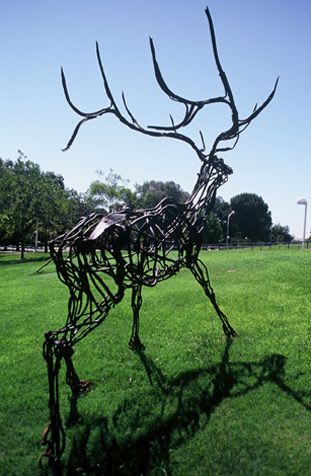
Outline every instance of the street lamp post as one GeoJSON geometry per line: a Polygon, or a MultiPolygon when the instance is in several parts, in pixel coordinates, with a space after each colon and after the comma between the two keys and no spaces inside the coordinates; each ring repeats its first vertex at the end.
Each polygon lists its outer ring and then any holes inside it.
{"type": "Polygon", "coordinates": [[[304,198],[300,198],[297,202],[297,204],[304,205],[305,207],[304,220],[303,233],[302,248],[304,248],[305,239],[306,231],[306,226],[307,208],[307,200],[304,198]]]}
{"type": "Polygon", "coordinates": [[[233,210],[228,214],[227,221],[226,238],[226,247],[228,247],[229,238],[230,238],[229,232],[229,228],[230,218],[234,213],[235,215],[235,211],[233,210]]]}
{"type": "Polygon", "coordinates": [[[34,233],[35,243],[35,252],[37,252],[38,244],[38,232],[36,229],[34,233]]]}

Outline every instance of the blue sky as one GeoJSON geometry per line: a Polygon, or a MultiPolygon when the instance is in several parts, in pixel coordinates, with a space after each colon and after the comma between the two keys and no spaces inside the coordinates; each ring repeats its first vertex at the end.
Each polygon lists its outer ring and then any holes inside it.
{"type": "MultiPolygon", "coordinates": [[[[95,40],[99,42],[103,60],[112,89],[119,100],[124,89],[130,107],[142,124],[169,123],[169,113],[178,121],[183,111],[182,107],[168,99],[159,89],[154,79],[148,37],[153,37],[161,70],[169,86],[177,93],[193,99],[200,99],[223,93],[212,58],[208,27],[204,9],[207,2],[213,17],[221,60],[230,82],[241,117],[248,115],[256,102],[262,102],[271,90],[276,77],[280,75],[278,91],[272,103],[243,134],[235,150],[222,156],[235,172],[218,192],[226,200],[241,192],[258,193],[268,203],[274,222],[289,226],[292,234],[302,237],[304,207],[297,205],[297,199],[303,195],[308,201],[311,214],[311,154],[310,150],[311,128],[311,54],[311,2],[307,0],[209,0],[127,0],[0,0],[0,157],[16,159],[18,148],[45,170],[53,170],[64,175],[66,185],[83,192],[96,177],[96,169],[113,170],[129,180],[132,185],[148,180],[174,180],[186,190],[191,191],[199,168],[198,160],[190,148],[175,141],[145,137],[128,130],[111,116],[87,123],[68,152],[61,152],[69,138],[78,118],[65,102],[60,79],[60,66],[64,67],[72,99],[82,110],[95,110],[107,105],[95,58],[95,40]]],[[[199,130],[203,130],[207,144],[230,123],[230,117],[223,107],[213,107],[201,114],[188,132],[197,140],[199,130]]],[[[311,218],[307,218],[307,234],[311,226],[311,218]]]]}

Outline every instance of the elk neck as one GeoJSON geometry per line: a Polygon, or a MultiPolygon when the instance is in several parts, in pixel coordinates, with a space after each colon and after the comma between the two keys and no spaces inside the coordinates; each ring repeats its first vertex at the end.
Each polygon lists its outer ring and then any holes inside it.
{"type": "Polygon", "coordinates": [[[202,164],[197,180],[190,196],[186,202],[187,210],[189,215],[199,216],[204,219],[211,211],[214,205],[218,188],[226,182],[230,173],[232,173],[231,169],[225,165],[221,159],[217,159],[222,161],[221,162],[207,161],[202,164]]]}

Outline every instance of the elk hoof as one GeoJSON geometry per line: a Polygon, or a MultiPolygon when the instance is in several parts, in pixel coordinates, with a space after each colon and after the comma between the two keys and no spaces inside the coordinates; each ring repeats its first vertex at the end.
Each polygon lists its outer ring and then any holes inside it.
{"type": "Polygon", "coordinates": [[[91,388],[91,382],[89,381],[80,381],[79,384],[79,391],[80,393],[89,391],[91,388]]]}

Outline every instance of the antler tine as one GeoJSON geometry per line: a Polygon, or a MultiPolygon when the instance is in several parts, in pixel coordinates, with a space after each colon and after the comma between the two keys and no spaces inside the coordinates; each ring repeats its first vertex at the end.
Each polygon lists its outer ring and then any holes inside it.
{"type": "Polygon", "coordinates": [[[224,88],[225,94],[225,98],[227,98],[227,104],[231,110],[232,122],[232,126],[226,131],[218,135],[210,151],[209,156],[213,156],[217,152],[221,150],[217,148],[218,143],[222,140],[226,140],[234,138],[239,135],[239,121],[238,112],[235,103],[233,95],[227,76],[222,67],[219,57],[216,39],[216,36],[212,19],[208,7],[206,7],[205,12],[208,20],[213,52],[214,57],[217,69],[224,88]]]}
{"type": "Polygon", "coordinates": [[[131,111],[128,106],[126,101],[124,92],[122,92],[122,100],[125,108],[128,114],[131,119],[133,124],[137,126],[138,128],[142,130],[143,129],[140,125],[131,111]]]}
{"type": "Polygon", "coordinates": [[[104,69],[102,62],[100,53],[99,49],[99,45],[97,41],[96,42],[96,54],[99,67],[104,86],[105,91],[107,96],[111,103],[111,108],[112,106],[117,110],[115,111],[119,112],[108,82],[104,69]]]}
{"type": "Polygon", "coordinates": [[[220,61],[218,51],[215,31],[212,19],[208,7],[206,7],[205,12],[207,16],[208,20],[211,38],[213,52],[216,65],[222,82],[225,90],[225,95],[228,99],[227,103],[230,107],[232,111],[234,125],[237,125],[238,119],[238,112],[235,103],[232,91],[228,80],[226,74],[223,69],[220,61]]]}
{"type": "Polygon", "coordinates": [[[202,152],[205,152],[206,148],[204,137],[202,131],[200,130],[199,132],[202,143],[202,152]]]}
{"type": "Polygon", "coordinates": [[[183,127],[188,124],[202,107],[202,105],[195,101],[189,100],[181,96],[174,93],[167,85],[163,78],[157,59],[153,39],[150,37],[149,39],[153,65],[156,79],[157,82],[162,91],[171,99],[184,105],[185,107],[185,112],[184,117],[180,123],[176,125],[172,126],[163,126],[149,125],[147,128],[157,130],[172,130],[174,131],[179,128],[183,127]]]}
{"type": "Polygon", "coordinates": [[[76,126],[73,133],[72,134],[65,148],[61,149],[64,152],[68,150],[71,146],[75,139],[79,131],[79,130],[83,123],[89,120],[90,119],[86,117],[80,121],[79,122],[76,126]]]}
{"type": "Polygon", "coordinates": [[[208,7],[205,8],[210,30],[212,45],[215,62],[224,88],[227,101],[227,105],[231,108],[232,122],[232,126],[226,131],[219,134],[214,143],[208,155],[210,157],[219,152],[225,152],[234,149],[239,139],[240,134],[246,129],[253,119],[255,119],[270,102],[273,98],[278,84],[279,76],[276,81],[273,90],[264,102],[259,107],[255,106],[252,113],[244,120],[239,119],[238,111],[235,104],[234,98],[227,76],[223,69],[219,58],[215,32],[212,19],[208,7]],[[231,140],[236,139],[234,143],[231,147],[219,148],[217,147],[220,141],[231,140]]]}
{"type": "Polygon", "coordinates": [[[176,94],[169,88],[164,80],[157,60],[156,55],[153,39],[151,37],[149,38],[150,42],[150,46],[155,75],[158,84],[164,93],[167,95],[173,100],[183,103],[186,107],[186,108],[188,112],[189,104],[195,105],[198,104],[194,101],[189,100],[181,96],[176,94]]]}
{"type": "Polygon", "coordinates": [[[175,131],[173,132],[177,132],[176,129],[175,125],[174,120],[171,114],[169,114],[173,130],[175,131]]]}
{"type": "Polygon", "coordinates": [[[246,118],[244,120],[240,120],[240,125],[248,124],[262,112],[262,110],[266,108],[273,98],[275,94],[278,85],[279,79],[279,77],[277,77],[273,89],[270,94],[262,104],[258,107],[257,104],[254,108],[253,112],[246,118]]]}
{"type": "Polygon", "coordinates": [[[102,79],[103,79],[104,87],[107,97],[110,101],[110,105],[94,112],[84,112],[77,108],[71,101],[63,68],[61,68],[61,75],[63,88],[66,99],[70,107],[79,115],[83,117],[83,118],[76,126],[71,137],[66,146],[62,151],[65,151],[69,149],[73,143],[82,125],[88,121],[94,119],[107,113],[111,113],[118,117],[121,122],[134,129],[142,131],[141,128],[130,111],[125,100],[124,94],[121,95],[127,112],[132,120],[132,123],[127,120],[121,113],[118,108],[110,88],[103,66],[100,55],[98,42],[96,42],[96,55],[102,79]]]}
{"type": "Polygon", "coordinates": [[[73,143],[78,133],[81,126],[86,122],[90,120],[94,119],[107,113],[114,113],[116,112],[112,109],[117,107],[116,106],[109,88],[102,66],[99,53],[98,43],[96,41],[96,49],[97,57],[100,67],[102,75],[105,79],[105,87],[106,93],[111,103],[108,107],[92,112],[84,112],[75,106],[71,100],[68,88],[65,74],[63,68],[61,68],[61,74],[62,84],[66,100],[71,108],[79,115],[84,118],[77,124],[71,137],[66,146],[62,151],[65,151],[69,149],[73,143]]]}
{"type": "Polygon", "coordinates": [[[77,124],[71,137],[66,146],[62,151],[65,151],[69,149],[74,141],[78,133],[81,126],[86,122],[111,111],[111,107],[103,108],[94,112],[87,113],[82,111],[75,106],[71,100],[68,89],[67,84],[66,77],[63,68],[61,68],[61,74],[62,84],[66,100],[71,108],[79,115],[84,118],[77,124]]]}
{"type": "MultiPolygon", "coordinates": [[[[234,143],[231,147],[221,148],[217,148],[214,153],[225,152],[226,152],[234,149],[237,144],[238,141],[241,133],[249,126],[252,120],[258,116],[263,109],[265,109],[273,98],[275,94],[277,87],[279,79],[279,76],[276,80],[274,87],[272,91],[265,101],[258,107],[257,103],[254,108],[252,113],[246,118],[243,120],[239,120],[239,130],[236,136],[236,139],[234,143]]],[[[233,137],[235,136],[226,138],[226,140],[235,138],[233,137]]],[[[224,138],[220,140],[225,140],[224,138]]]]}
{"type": "Polygon", "coordinates": [[[61,75],[63,88],[65,96],[66,99],[71,108],[79,115],[86,118],[90,116],[94,116],[101,115],[106,112],[108,112],[109,107],[107,108],[103,108],[97,111],[89,113],[84,112],[77,108],[72,102],[69,93],[66,80],[65,74],[63,68],[61,68],[61,75]]]}
{"type": "MultiPolygon", "coordinates": [[[[239,139],[240,134],[249,126],[253,119],[254,119],[266,108],[273,98],[275,94],[279,80],[279,76],[275,82],[273,89],[270,94],[263,103],[258,107],[257,103],[252,112],[247,118],[238,121],[238,130],[230,135],[230,130],[224,133],[220,134],[216,140],[212,149],[213,154],[216,154],[220,152],[226,152],[234,149],[239,139]],[[221,148],[217,148],[218,143],[224,140],[231,140],[233,139],[236,138],[234,144],[230,147],[221,148]]],[[[209,156],[212,154],[210,152],[209,156]]]]}

